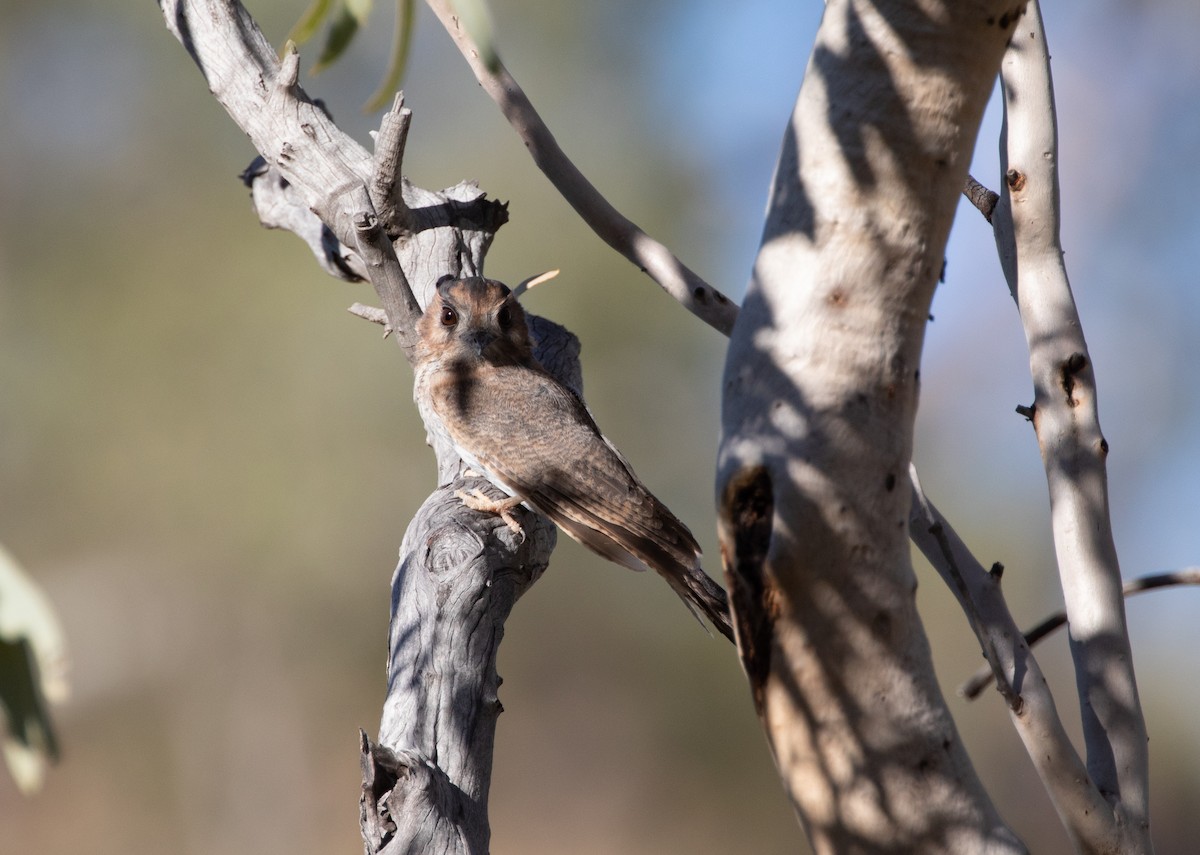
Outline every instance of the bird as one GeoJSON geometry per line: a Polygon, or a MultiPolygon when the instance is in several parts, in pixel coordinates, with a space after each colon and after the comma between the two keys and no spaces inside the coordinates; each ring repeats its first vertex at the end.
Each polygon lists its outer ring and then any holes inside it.
{"type": "Polygon", "coordinates": [[[418,322],[414,364],[414,395],[426,421],[436,420],[464,462],[510,498],[493,501],[479,491],[455,493],[470,508],[499,514],[514,532],[521,528],[509,512],[521,504],[547,517],[574,540],[608,560],[634,570],[655,569],[697,617],[704,616],[724,637],[734,640],[726,593],[700,566],[700,547],[689,529],[639,479],[628,462],[600,430],[580,396],[549,374],[534,356],[526,315],[513,292],[500,281],[476,277],[441,281],[418,322]]]}

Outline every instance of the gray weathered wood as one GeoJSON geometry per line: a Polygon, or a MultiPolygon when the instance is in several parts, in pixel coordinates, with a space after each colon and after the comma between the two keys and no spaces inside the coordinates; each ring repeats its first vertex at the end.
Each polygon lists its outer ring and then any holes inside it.
{"type": "Polygon", "coordinates": [[[366,853],[435,852],[483,853],[488,847],[487,803],[496,720],[501,710],[495,661],[506,618],[515,601],[544,572],[557,531],[548,521],[520,508],[517,512],[526,537],[515,536],[497,516],[465,513],[453,490],[477,488],[501,497],[487,481],[478,477],[438,488],[424,503],[407,530],[392,585],[392,617],[389,636],[388,687],[377,746],[363,741],[364,789],[361,805],[366,853]]]}
{"type": "MultiPolygon", "coordinates": [[[[392,583],[392,612],[389,630],[388,687],[377,744],[362,736],[363,783],[361,823],[367,853],[482,853],[488,849],[487,801],[496,718],[500,710],[495,656],[512,603],[543,573],[556,540],[553,524],[529,511],[519,510],[525,537],[515,537],[498,517],[469,510],[453,497],[457,489],[495,490],[483,480],[471,477],[435,425],[427,425],[438,463],[438,486],[408,526],[392,583]]],[[[507,220],[506,208],[469,183],[435,193],[413,186],[398,175],[410,118],[400,98],[384,120],[374,156],[339,130],[323,106],[309,98],[297,82],[298,55],[288,50],[281,61],[238,0],[161,0],[166,26],[190,52],[216,97],[262,155],[244,174],[263,225],[293,231],[310,246],[323,268],[342,279],[369,281],[376,290],[395,340],[410,354],[416,318],[441,278],[482,275],[485,256],[497,229],[507,220]]],[[[579,390],[578,342],[567,330],[542,318],[530,317],[536,356],[564,383],[579,390]]]]}

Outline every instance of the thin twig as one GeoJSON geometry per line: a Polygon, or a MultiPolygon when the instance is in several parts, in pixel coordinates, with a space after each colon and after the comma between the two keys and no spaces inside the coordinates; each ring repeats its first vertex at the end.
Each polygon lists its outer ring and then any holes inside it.
{"type": "Polygon", "coordinates": [[[388,326],[388,322],[387,313],[381,308],[369,306],[357,302],[349,307],[347,311],[356,316],[385,327],[385,336],[390,334],[391,330],[388,326]]]}
{"type": "Polygon", "coordinates": [[[563,197],[602,240],[647,274],[683,306],[715,329],[728,336],[738,313],[737,305],[687,267],[668,249],[619,212],[590,182],[566,155],[522,89],[498,59],[491,70],[480,55],[480,51],[447,0],[426,0],[437,16],[471,68],[482,87],[495,102],[526,145],[535,162],[563,197]]]}
{"type": "MultiPolygon", "coordinates": [[[[1174,572],[1154,574],[1134,579],[1123,586],[1123,594],[1127,598],[1133,595],[1160,588],[1182,585],[1200,585],[1200,567],[1189,567],[1174,572]]],[[[1023,633],[1026,643],[1031,647],[1037,644],[1067,623],[1066,611],[1060,610],[1046,618],[1023,633]]],[[[991,684],[993,676],[990,668],[982,667],[959,687],[958,694],[969,700],[977,699],[986,687],[991,684]]]]}
{"type": "Polygon", "coordinates": [[[527,291],[544,283],[552,280],[560,274],[560,269],[553,269],[526,279],[514,286],[512,290],[514,296],[519,297],[527,291]]]}
{"type": "Polygon", "coordinates": [[[1001,593],[999,567],[990,572],[984,568],[932,502],[923,493],[914,469],[909,469],[913,495],[909,523],[909,536],[958,598],[987,657],[989,670],[996,670],[1004,677],[1000,684],[1010,712],[1010,720],[1026,748],[1033,765],[1059,811],[1069,832],[1077,839],[1093,839],[1109,827],[1110,811],[1102,793],[1092,783],[1084,764],[1064,728],[1048,684],[1035,657],[1023,637],[1001,593]]]}
{"type": "Polygon", "coordinates": [[[997,649],[996,638],[985,627],[979,603],[969,590],[946,531],[948,525],[939,516],[923,490],[915,466],[910,464],[910,482],[913,494],[913,525],[918,511],[928,534],[934,538],[943,560],[935,565],[952,586],[973,630],[981,644],[990,674],[995,679],[1000,692],[1013,713],[1020,713],[1023,703],[1020,695],[1009,680],[997,649]]]}

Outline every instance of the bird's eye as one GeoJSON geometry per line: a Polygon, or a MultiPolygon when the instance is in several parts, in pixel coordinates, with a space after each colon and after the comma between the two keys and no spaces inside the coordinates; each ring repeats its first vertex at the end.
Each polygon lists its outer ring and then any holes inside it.
{"type": "Polygon", "coordinates": [[[507,330],[512,324],[512,313],[511,308],[507,305],[503,305],[500,309],[497,315],[497,320],[500,327],[507,330]]]}
{"type": "Polygon", "coordinates": [[[458,321],[458,313],[451,307],[444,304],[441,310],[440,320],[443,326],[454,326],[458,321]]]}

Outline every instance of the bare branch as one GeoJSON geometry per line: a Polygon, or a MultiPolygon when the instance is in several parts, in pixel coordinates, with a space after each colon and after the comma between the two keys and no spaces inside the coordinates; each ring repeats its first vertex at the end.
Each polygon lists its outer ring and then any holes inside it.
{"type": "Polygon", "coordinates": [[[1065,268],[1059,236],[1059,205],[1057,132],[1049,58],[1038,5],[1030,2],[1013,36],[1001,70],[1005,109],[1001,153],[1004,182],[993,220],[997,247],[1010,289],[1017,302],[1029,346],[1035,397],[1032,417],[1048,481],[1054,538],[1071,637],[1090,776],[1112,802],[1123,834],[1122,852],[1150,851],[1148,803],[1148,750],[1125,617],[1120,571],[1110,523],[1105,460],[1109,450],[1098,421],[1095,378],[1065,268]]]}
{"type": "MultiPolygon", "coordinates": [[[[1184,585],[1200,585],[1200,568],[1188,567],[1177,571],[1140,577],[1130,581],[1123,586],[1123,595],[1127,598],[1133,595],[1165,587],[1184,585]]],[[[1065,611],[1060,610],[1044,619],[1022,634],[1026,642],[1031,648],[1067,623],[1067,616],[1065,611]]],[[[958,694],[969,700],[977,699],[994,678],[989,668],[981,668],[959,687],[958,694]]]]}
{"type": "Polygon", "coordinates": [[[392,620],[389,634],[388,689],[381,716],[379,743],[391,753],[364,746],[364,760],[378,758],[372,771],[364,767],[363,829],[368,853],[442,852],[463,855],[488,851],[487,807],[496,721],[502,709],[495,663],[504,623],[516,599],[542,574],[556,539],[555,526],[539,514],[516,508],[525,535],[517,537],[497,515],[468,512],[454,494],[458,489],[496,490],[481,478],[469,478],[439,488],[425,501],[407,529],[392,583],[392,620]],[[383,785],[369,786],[379,776],[383,785]]]}
{"type": "MultiPolygon", "coordinates": [[[[497,517],[471,511],[453,497],[457,489],[486,486],[464,476],[465,464],[427,421],[438,462],[439,487],[414,518],[405,537],[393,582],[388,688],[377,746],[363,740],[364,786],[360,803],[362,829],[368,852],[483,852],[488,842],[487,800],[496,716],[500,710],[496,656],[504,622],[514,601],[545,568],[556,538],[553,524],[530,511],[522,521],[525,537],[517,541],[497,517]]],[[[480,275],[493,235],[507,219],[506,206],[491,201],[473,184],[460,184],[436,194],[411,185],[399,176],[409,115],[399,100],[383,121],[374,158],[337,128],[324,109],[297,86],[299,55],[289,50],[280,63],[250,15],[236,0],[160,0],[167,25],[192,55],[214,94],[263,156],[246,174],[264,222],[301,233],[327,270],[345,279],[370,279],[384,308],[356,306],[351,310],[392,330],[410,355],[419,308],[417,295],[427,299],[442,276],[480,275]]],[[[579,385],[578,341],[556,323],[529,317],[538,360],[565,383],[579,385]]]]}
{"type": "Polygon", "coordinates": [[[356,247],[367,268],[370,280],[384,303],[383,308],[389,320],[389,329],[396,332],[398,340],[411,363],[417,338],[415,320],[411,320],[397,328],[396,319],[418,319],[421,311],[397,257],[392,244],[370,204],[367,191],[363,187],[361,194],[363,205],[354,218],[356,247]]]}
{"type": "Polygon", "coordinates": [[[496,61],[495,70],[489,69],[472,39],[447,0],[427,0],[471,68],[482,87],[496,103],[526,145],[535,162],[564,198],[601,239],[649,276],[684,307],[718,331],[728,336],[738,312],[736,304],[688,268],[665,246],[651,237],[613,207],[565,154],[524,92],[502,63],[496,61]]]}
{"type": "Polygon", "coordinates": [[[404,106],[404,96],[402,92],[396,94],[392,108],[382,118],[380,130],[375,134],[374,169],[369,189],[372,203],[385,230],[393,238],[408,235],[414,228],[413,217],[404,199],[402,171],[403,155],[412,116],[411,110],[404,106]]]}
{"type": "Polygon", "coordinates": [[[297,83],[299,56],[290,48],[280,60],[249,14],[236,0],[159,0],[168,27],[186,47],[204,75],[214,95],[262,155],[263,164],[247,170],[244,177],[251,184],[259,213],[266,224],[288,228],[304,237],[327,271],[346,279],[368,278],[367,265],[358,254],[360,236],[355,225],[367,215],[377,217],[392,240],[402,269],[408,272],[410,296],[390,265],[375,267],[389,274],[373,284],[386,311],[402,312],[390,322],[398,335],[416,324],[412,308],[423,303],[443,275],[481,275],[483,258],[495,232],[507,220],[506,206],[487,199],[477,186],[465,183],[436,193],[413,186],[399,177],[409,118],[400,98],[384,117],[373,156],[338,128],[320,102],[312,100],[297,83]],[[407,238],[417,232],[423,236],[418,243],[407,238]]]}
{"type": "MultiPolygon", "coordinates": [[[[355,303],[347,309],[352,314],[369,321],[387,327],[388,322],[386,312],[379,308],[364,305],[360,303],[355,303]]],[[[385,331],[385,335],[390,334],[390,329],[385,331]]]]}
{"type": "Polygon", "coordinates": [[[305,241],[319,264],[330,275],[349,282],[366,281],[367,274],[359,257],[340,242],[329,227],[305,203],[296,187],[286,179],[278,168],[267,163],[263,156],[257,156],[241,175],[244,184],[250,188],[253,208],[261,224],[267,228],[289,231],[305,241]]]}
{"type": "MultiPolygon", "coordinates": [[[[1011,712],[1018,715],[1022,710],[1023,700],[1006,673],[1005,662],[1000,658],[999,647],[1008,645],[1008,637],[1002,632],[998,636],[987,630],[979,603],[969,588],[950,538],[954,534],[948,523],[942,518],[924,492],[919,480],[915,466],[910,464],[909,470],[913,499],[910,515],[910,536],[955,593],[972,629],[981,643],[990,671],[1011,712]]],[[[988,573],[987,580],[999,595],[999,576],[988,573]]],[[[978,585],[985,581],[977,572],[973,580],[978,585]]],[[[971,562],[969,569],[982,570],[982,566],[971,562]]],[[[993,606],[1005,604],[1002,598],[998,595],[993,606]]],[[[960,552],[966,548],[960,541],[958,545],[960,552]]],[[[1002,614],[1007,615],[1006,606],[1002,614]]]]}
{"type": "Polygon", "coordinates": [[[909,474],[914,494],[909,520],[910,537],[958,598],[988,659],[987,674],[995,677],[1008,707],[1011,721],[1072,839],[1078,842],[1113,838],[1112,815],[1100,791],[1094,786],[1060,719],[1049,685],[1004,600],[1000,585],[1000,572],[987,572],[922,490],[914,468],[909,474]]]}

